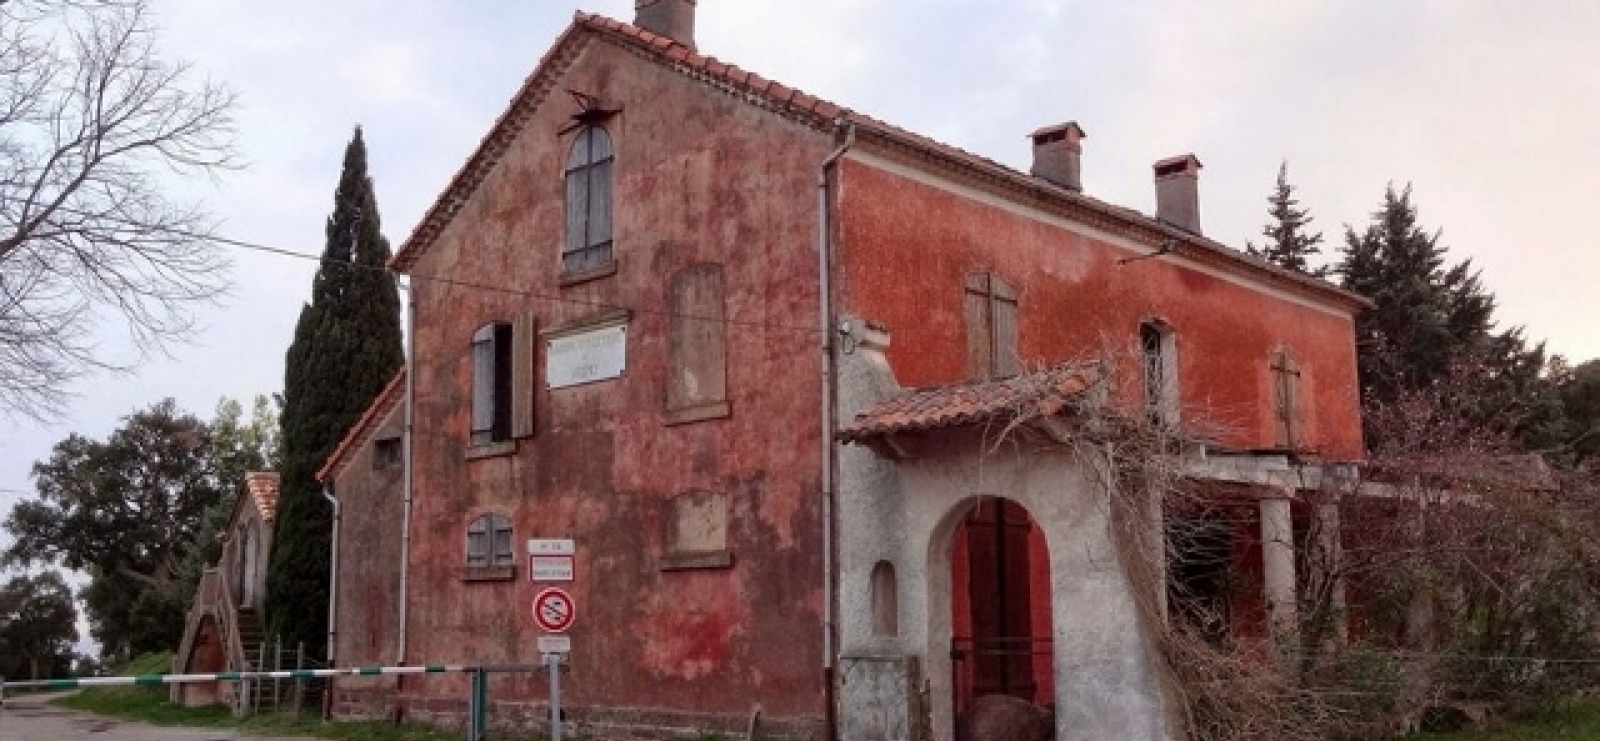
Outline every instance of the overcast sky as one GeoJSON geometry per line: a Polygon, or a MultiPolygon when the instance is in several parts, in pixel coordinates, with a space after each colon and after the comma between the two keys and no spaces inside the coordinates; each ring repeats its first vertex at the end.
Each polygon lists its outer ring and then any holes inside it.
{"type": "MultiPolygon", "coordinates": [[[[1149,212],[1154,209],[1150,164],[1166,156],[1194,151],[1202,161],[1202,216],[1206,234],[1238,247],[1256,237],[1265,219],[1265,199],[1281,160],[1331,246],[1341,243],[1344,224],[1365,225],[1388,183],[1411,184],[1424,226],[1440,229],[1454,259],[1471,258],[1500,302],[1499,317],[1576,361],[1600,357],[1600,334],[1589,329],[1600,303],[1591,272],[1600,268],[1593,225],[1600,175],[1600,3],[1568,0],[1237,0],[1232,2],[986,0],[699,0],[700,50],[822,97],[1026,170],[1029,131],[1072,119],[1087,129],[1083,179],[1091,195],[1149,212]]],[[[312,254],[318,253],[343,150],[354,124],[364,126],[386,235],[397,246],[489,127],[541,55],[579,8],[631,21],[632,0],[278,0],[155,0],[164,50],[240,93],[239,140],[249,167],[196,190],[223,220],[224,236],[312,254]]],[[[311,263],[229,249],[237,261],[233,296],[202,316],[206,331],[130,376],[86,381],[61,425],[0,422],[0,514],[32,489],[28,468],[70,431],[102,437],[126,414],[167,396],[207,419],[221,396],[245,397],[281,389],[283,356],[310,285],[311,263]]]]}

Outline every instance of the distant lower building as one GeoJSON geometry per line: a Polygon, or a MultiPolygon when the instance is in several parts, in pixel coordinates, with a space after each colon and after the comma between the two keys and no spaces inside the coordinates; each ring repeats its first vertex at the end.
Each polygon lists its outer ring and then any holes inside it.
{"type": "MultiPolygon", "coordinates": [[[[224,548],[216,565],[203,571],[187,619],[184,634],[174,661],[173,672],[181,674],[204,674],[221,672],[259,670],[263,641],[262,620],[268,559],[272,542],[272,530],[278,502],[279,478],[277,473],[255,472],[246,474],[246,491],[237,497],[230,517],[219,535],[224,548]]],[[[173,702],[188,705],[221,703],[236,705],[242,700],[239,684],[227,682],[174,684],[170,690],[173,702]]]]}

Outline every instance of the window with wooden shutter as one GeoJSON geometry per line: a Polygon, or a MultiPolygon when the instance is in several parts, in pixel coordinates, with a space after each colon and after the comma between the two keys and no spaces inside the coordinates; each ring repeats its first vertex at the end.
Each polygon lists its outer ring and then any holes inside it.
{"type": "Polygon", "coordinates": [[[1140,366],[1144,403],[1147,416],[1151,423],[1163,427],[1176,426],[1179,418],[1179,392],[1177,370],[1175,336],[1170,326],[1160,321],[1146,321],[1139,326],[1140,366]]]}
{"type": "Polygon", "coordinates": [[[725,417],[730,413],[727,388],[723,271],[719,264],[700,264],[683,269],[673,277],[670,288],[669,376],[666,398],[668,424],[679,424],[707,419],[725,417]]]}
{"type": "Polygon", "coordinates": [[[1272,385],[1274,420],[1274,443],[1277,448],[1287,450],[1295,449],[1299,446],[1301,434],[1300,409],[1300,369],[1286,348],[1279,348],[1273,352],[1270,364],[1272,385]]]}
{"type": "Polygon", "coordinates": [[[613,154],[611,139],[605,129],[591,125],[579,128],[570,148],[565,169],[566,211],[565,238],[562,253],[562,270],[564,274],[583,273],[606,267],[612,262],[612,176],[613,154]]]}
{"type": "Polygon", "coordinates": [[[473,446],[483,446],[511,439],[512,404],[513,326],[505,323],[493,323],[484,326],[475,332],[472,341],[472,423],[470,441],[473,446]]]}
{"type": "Polygon", "coordinates": [[[515,561],[512,524],[509,516],[499,513],[487,513],[479,516],[472,520],[467,529],[465,545],[466,578],[470,581],[488,581],[507,580],[513,578],[515,561]]]}
{"type": "Polygon", "coordinates": [[[1013,376],[1021,372],[1021,361],[1018,337],[1017,298],[1015,291],[999,277],[989,273],[979,273],[968,276],[965,283],[964,302],[965,321],[967,326],[967,366],[969,377],[983,379],[1013,376]]]}
{"type": "Polygon", "coordinates": [[[512,325],[510,376],[511,397],[510,422],[510,433],[513,438],[525,438],[535,434],[535,397],[538,381],[535,368],[535,355],[537,344],[537,320],[531,313],[519,316],[512,325]]]}

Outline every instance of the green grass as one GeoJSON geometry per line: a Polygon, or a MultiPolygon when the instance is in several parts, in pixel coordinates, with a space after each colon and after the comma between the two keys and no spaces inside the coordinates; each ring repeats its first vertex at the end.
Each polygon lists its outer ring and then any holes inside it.
{"type": "Polygon", "coordinates": [[[1600,697],[1590,697],[1564,702],[1540,712],[1493,721],[1486,728],[1445,734],[1424,734],[1405,738],[1417,741],[1600,741],[1600,697]]]}
{"type": "MultiPolygon", "coordinates": [[[[449,733],[418,725],[397,724],[385,721],[347,721],[325,722],[316,716],[297,718],[289,715],[269,714],[240,719],[233,717],[226,706],[186,707],[169,703],[167,688],[126,687],[91,687],[57,700],[57,704],[72,709],[159,725],[232,728],[257,735],[297,736],[368,741],[452,741],[460,738],[460,733],[449,733]]],[[[170,673],[172,654],[155,654],[140,657],[116,670],[115,675],[170,673]]]]}

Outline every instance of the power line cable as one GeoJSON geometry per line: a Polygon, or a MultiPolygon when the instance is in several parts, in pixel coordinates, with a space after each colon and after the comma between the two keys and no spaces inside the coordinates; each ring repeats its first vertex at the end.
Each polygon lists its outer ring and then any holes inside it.
{"type": "MultiPolygon", "coordinates": [[[[633,313],[764,329],[813,333],[820,331],[816,326],[789,325],[775,322],[695,315],[663,310],[657,310],[595,300],[546,294],[531,290],[413,272],[405,273],[383,266],[366,265],[354,262],[346,263],[333,263],[325,261],[321,256],[243,239],[180,228],[140,224],[138,228],[165,233],[172,236],[231,247],[237,249],[324,264],[340,264],[345,267],[379,272],[416,281],[428,282],[451,287],[507,294],[542,301],[584,306],[604,310],[623,310],[633,313]]],[[[126,220],[104,214],[92,214],[68,207],[61,207],[59,211],[96,218],[109,218],[127,224],[126,220]]]]}

